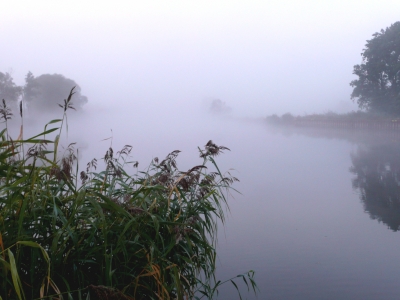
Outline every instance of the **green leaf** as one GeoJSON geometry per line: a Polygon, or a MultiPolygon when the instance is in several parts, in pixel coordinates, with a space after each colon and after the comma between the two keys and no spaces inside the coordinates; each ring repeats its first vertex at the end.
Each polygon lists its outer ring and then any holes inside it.
{"type": "Polygon", "coordinates": [[[25,297],[22,289],[22,285],[19,277],[15,260],[14,256],[11,250],[9,249],[7,249],[10,262],[11,273],[12,277],[13,284],[19,300],[25,299],[25,297]]]}
{"type": "Polygon", "coordinates": [[[32,137],[25,141],[29,141],[43,135],[45,135],[52,132],[56,131],[56,130],[60,128],[51,128],[53,129],[46,130],[43,132],[32,137]]]}

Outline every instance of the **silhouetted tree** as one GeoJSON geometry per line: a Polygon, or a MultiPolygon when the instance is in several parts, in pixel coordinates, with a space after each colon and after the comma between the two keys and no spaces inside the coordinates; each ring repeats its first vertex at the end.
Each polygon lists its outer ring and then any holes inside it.
{"type": "Polygon", "coordinates": [[[353,74],[359,77],[353,81],[349,84],[354,88],[350,98],[357,99],[359,107],[372,111],[376,111],[400,115],[400,22],[396,22],[384,30],[373,34],[373,38],[367,41],[362,54],[362,63],[354,66],[353,74]]]}
{"type": "Polygon", "coordinates": [[[17,86],[14,82],[12,76],[8,73],[4,73],[0,72],[0,101],[3,99],[8,102],[10,101],[16,103],[19,99],[22,94],[22,87],[17,86]]]}
{"type": "Polygon", "coordinates": [[[39,86],[37,82],[36,83],[35,78],[31,72],[29,71],[26,76],[25,79],[25,85],[23,88],[24,100],[28,102],[31,102],[39,93],[39,86]]]}
{"type": "Polygon", "coordinates": [[[74,93],[75,91],[72,102],[74,108],[79,109],[87,102],[87,97],[82,95],[81,94],[81,89],[75,81],[67,78],[60,74],[45,74],[35,77],[30,71],[25,78],[25,85],[23,89],[24,93],[24,100],[30,108],[38,109],[51,110],[55,109],[58,105],[63,103],[65,96],[69,94],[70,90],[75,86],[74,93]]]}
{"type": "Polygon", "coordinates": [[[223,113],[228,113],[232,110],[231,107],[227,106],[226,103],[219,99],[214,99],[211,104],[210,109],[211,112],[214,113],[220,114],[223,113]]]}
{"type": "Polygon", "coordinates": [[[365,212],[369,214],[372,219],[375,219],[387,225],[392,231],[400,231],[400,144],[390,144],[358,149],[357,153],[351,155],[352,166],[349,170],[357,176],[353,180],[353,188],[360,190],[360,198],[363,203],[365,212]]]}
{"type": "Polygon", "coordinates": [[[282,123],[287,124],[292,124],[294,122],[295,118],[292,114],[288,113],[286,113],[281,116],[282,123]]]}
{"type": "Polygon", "coordinates": [[[271,115],[266,117],[266,121],[270,124],[279,124],[281,121],[280,117],[275,114],[271,115]]]}

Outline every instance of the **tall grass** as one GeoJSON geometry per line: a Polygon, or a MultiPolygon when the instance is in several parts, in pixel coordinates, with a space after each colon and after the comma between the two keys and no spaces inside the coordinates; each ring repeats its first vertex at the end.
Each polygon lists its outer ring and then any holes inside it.
{"type": "MultiPolygon", "coordinates": [[[[220,172],[214,158],[228,148],[216,145],[210,141],[199,151],[202,163],[186,171],[179,171],[176,160],[180,151],[173,151],[163,160],[153,159],[146,171],[130,175],[127,170],[133,167],[138,167],[137,162],[131,160],[131,146],[127,145],[117,153],[110,147],[103,158],[104,167],[100,170],[99,163],[95,158],[87,164],[85,170],[79,172],[74,144],[70,144],[63,155],[59,157],[58,144],[65,125],[68,110],[73,108],[71,100],[73,95],[73,89],[61,106],[63,110],[63,117],[46,124],[44,131],[28,139],[23,139],[23,126],[19,138],[14,140],[8,135],[7,122],[12,114],[4,100],[0,115],[6,126],[0,134],[0,299],[211,299],[216,297],[221,282],[215,279],[216,261],[217,225],[225,220],[224,213],[228,207],[227,195],[236,178],[220,172]],[[55,139],[47,138],[56,133],[55,139]]],[[[243,279],[248,289],[257,290],[253,270],[236,277],[243,279]]],[[[241,298],[240,292],[234,280],[229,279],[237,289],[241,298]]],[[[20,117],[24,117],[20,106],[20,117]]]]}

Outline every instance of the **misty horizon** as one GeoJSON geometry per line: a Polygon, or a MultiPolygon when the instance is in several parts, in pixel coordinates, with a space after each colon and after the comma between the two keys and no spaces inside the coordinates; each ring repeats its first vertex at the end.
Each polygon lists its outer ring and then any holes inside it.
{"type": "Polygon", "coordinates": [[[190,3],[177,1],[174,5],[161,2],[149,4],[134,1],[127,7],[124,3],[102,4],[88,1],[84,3],[71,3],[67,6],[39,1],[20,1],[17,3],[6,3],[0,14],[2,20],[1,37],[3,46],[0,72],[10,72],[19,86],[23,84],[25,75],[29,70],[34,74],[61,74],[76,81],[82,87],[82,93],[88,97],[87,108],[132,105],[132,109],[146,113],[148,108],[162,106],[161,112],[170,106],[179,107],[201,107],[203,102],[219,98],[232,108],[232,113],[242,117],[263,117],[267,115],[289,113],[296,114],[323,113],[327,111],[347,112],[358,108],[350,99],[352,74],[352,67],[361,61],[360,54],[367,40],[371,38],[373,33],[397,21],[396,9],[390,1],[390,11],[384,3],[358,5],[358,1],[339,3],[304,1],[286,1],[279,3],[248,2],[190,3]]]}

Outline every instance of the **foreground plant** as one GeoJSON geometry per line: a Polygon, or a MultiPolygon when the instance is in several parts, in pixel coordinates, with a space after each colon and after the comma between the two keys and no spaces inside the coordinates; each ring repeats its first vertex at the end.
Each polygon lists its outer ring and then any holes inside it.
{"type": "MultiPolygon", "coordinates": [[[[87,164],[85,171],[79,173],[73,144],[69,145],[63,157],[58,157],[58,146],[68,108],[72,108],[73,89],[62,106],[64,114],[62,119],[49,122],[43,132],[29,139],[12,140],[4,128],[0,135],[0,299],[214,299],[222,282],[215,279],[217,228],[218,221],[224,222],[224,210],[228,207],[226,195],[231,186],[237,179],[229,174],[222,174],[215,163],[214,157],[229,149],[209,141],[200,153],[203,163],[183,172],[178,170],[176,161],[179,151],[172,151],[162,162],[155,158],[151,163],[147,171],[129,175],[127,169],[131,164],[136,168],[138,163],[130,160],[131,146],[127,145],[116,153],[110,147],[103,158],[105,165],[104,170],[97,171],[98,163],[96,159],[87,164]],[[54,132],[59,132],[53,140],[45,138],[54,132]],[[215,171],[208,170],[208,164],[214,167],[215,171]],[[47,128],[59,123],[61,127],[47,128]],[[24,156],[23,145],[28,150],[24,156]]],[[[255,293],[254,271],[239,276],[255,293]]]]}

